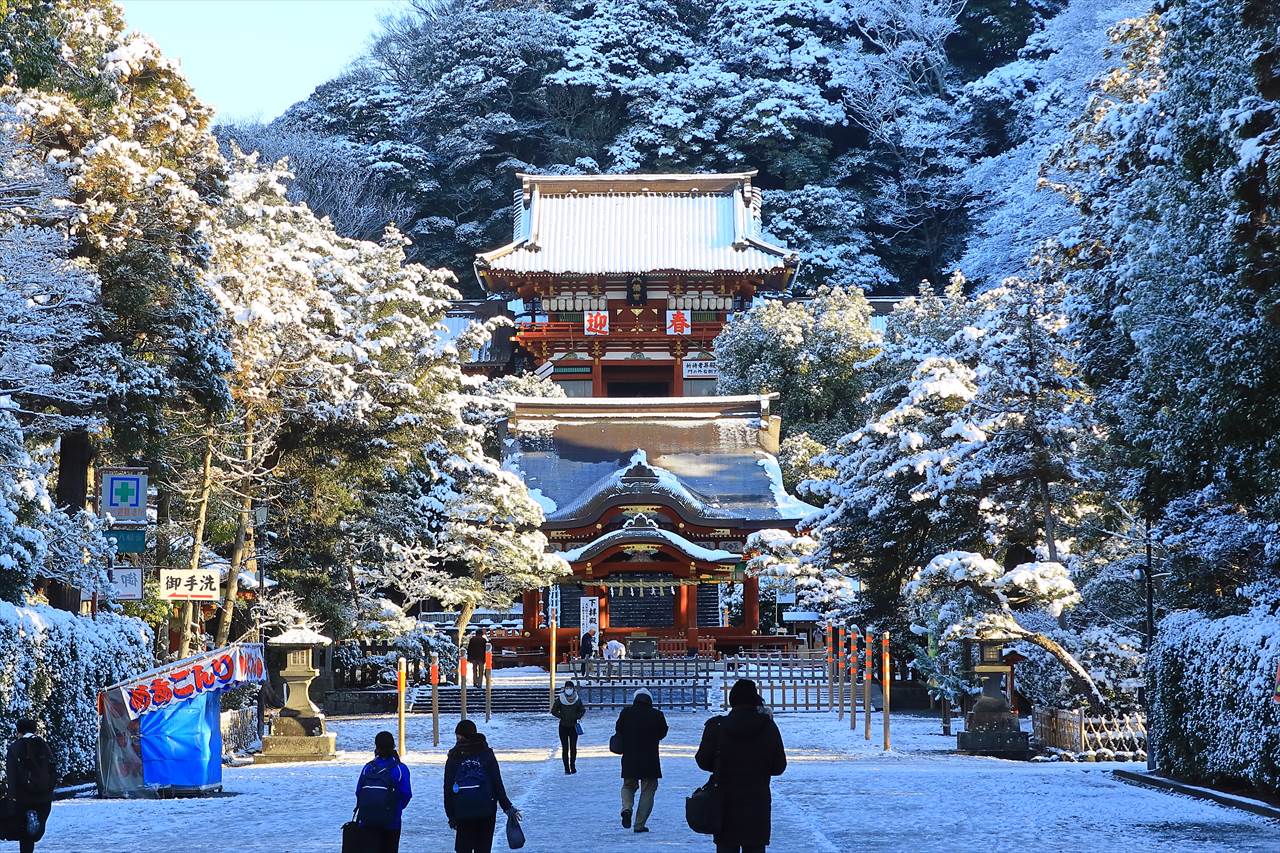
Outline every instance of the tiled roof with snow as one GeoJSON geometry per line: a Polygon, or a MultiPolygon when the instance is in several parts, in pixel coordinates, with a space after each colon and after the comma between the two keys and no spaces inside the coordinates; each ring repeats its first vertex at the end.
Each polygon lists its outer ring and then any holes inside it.
{"type": "Polygon", "coordinates": [[[508,423],[503,465],[522,477],[545,511],[548,528],[570,528],[591,522],[607,506],[664,503],[689,521],[702,520],[725,526],[740,524],[750,527],[791,525],[817,510],[785,492],[776,458],[766,450],[761,437],[769,433],[768,397],[705,397],[641,400],[599,399],[517,399],[508,423]]]}
{"type": "Polygon", "coordinates": [[[477,256],[477,270],[524,274],[635,274],[665,271],[756,273],[779,273],[798,264],[797,254],[768,240],[761,229],[760,192],[750,184],[754,171],[733,174],[544,176],[522,175],[523,187],[516,195],[514,241],[505,247],[477,256]]]}

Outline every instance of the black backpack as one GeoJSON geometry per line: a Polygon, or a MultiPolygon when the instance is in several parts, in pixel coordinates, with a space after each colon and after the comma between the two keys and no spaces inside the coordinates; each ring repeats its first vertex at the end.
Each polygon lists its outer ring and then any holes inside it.
{"type": "Polygon", "coordinates": [[[359,823],[365,826],[389,828],[394,824],[400,809],[400,792],[396,782],[398,762],[385,767],[370,763],[364,773],[364,780],[357,795],[357,810],[359,823]]]}
{"type": "Polygon", "coordinates": [[[51,798],[57,781],[52,752],[47,743],[39,738],[32,737],[19,739],[16,751],[16,771],[14,779],[9,780],[11,795],[18,799],[26,799],[40,801],[51,798]]]}
{"type": "Polygon", "coordinates": [[[467,757],[462,760],[456,772],[453,790],[455,796],[454,807],[454,814],[457,819],[464,820],[485,819],[496,812],[496,800],[493,793],[491,781],[483,762],[478,757],[467,757]]]}

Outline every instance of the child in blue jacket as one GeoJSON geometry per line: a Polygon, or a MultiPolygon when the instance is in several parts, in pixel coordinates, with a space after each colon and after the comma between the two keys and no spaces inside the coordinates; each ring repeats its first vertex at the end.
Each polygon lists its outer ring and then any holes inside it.
{"type": "Polygon", "coordinates": [[[380,845],[368,853],[398,853],[402,824],[402,812],[412,798],[409,768],[399,761],[394,735],[390,732],[382,731],[375,736],[375,758],[364,766],[357,783],[356,791],[358,810],[357,821],[379,840],[380,845]],[[383,790],[392,799],[391,808],[382,808],[383,790]]]}

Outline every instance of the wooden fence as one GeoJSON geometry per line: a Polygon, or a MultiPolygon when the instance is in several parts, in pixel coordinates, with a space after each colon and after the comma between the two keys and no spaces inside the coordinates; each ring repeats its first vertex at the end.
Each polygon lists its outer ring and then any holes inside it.
{"type": "Polygon", "coordinates": [[[1082,710],[1038,709],[1033,709],[1033,733],[1042,746],[1078,755],[1083,754],[1113,753],[1116,760],[1136,759],[1139,753],[1145,754],[1147,739],[1145,714],[1139,713],[1109,717],[1092,717],[1082,710]]]}
{"type": "Polygon", "coordinates": [[[583,661],[575,661],[573,676],[585,706],[597,708],[616,709],[631,704],[636,690],[642,687],[649,691],[657,705],[665,709],[703,710],[711,707],[712,686],[715,674],[715,662],[709,658],[681,658],[631,659],[612,661],[593,658],[583,661]]]}
{"type": "Polygon", "coordinates": [[[220,728],[222,736],[224,753],[244,752],[261,739],[259,724],[258,707],[256,705],[236,710],[220,712],[220,728]]]}

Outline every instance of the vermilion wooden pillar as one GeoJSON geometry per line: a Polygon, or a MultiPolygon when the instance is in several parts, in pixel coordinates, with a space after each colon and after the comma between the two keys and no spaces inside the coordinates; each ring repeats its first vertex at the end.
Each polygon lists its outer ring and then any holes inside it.
{"type": "Polygon", "coordinates": [[[687,597],[684,593],[685,587],[679,587],[674,598],[674,624],[676,629],[681,633],[687,635],[690,627],[690,616],[687,597]]]}
{"type": "Polygon", "coordinates": [[[594,358],[592,366],[592,396],[596,398],[603,398],[607,395],[603,379],[602,366],[600,358],[594,358]]]}
{"type": "Polygon", "coordinates": [[[684,397],[683,374],[683,358],[676,358],[674,364],[674,369],[672,387],[672,397],[684,397]]]}
{"type": "Polygon", "coordinates": [[[760,618],[759,611],[759,588],[758,577],[746,577],[743,582],[743,598],[744,630],[755,631],[759,629],[760,618]]]}
{"type": "Polygon", "coordinates": [[[599,600],[599,627],[601,634],[610,627],[609,608],[609,597],[608,588],[604,586],[593,587],[588,594],[597,596],[599,600]]]}
{"type": "Polygon", "coordinates": [[[541,595],[540,590],[526,590],[522,595],[522,613],[523,631],[531,634],[537,630],[541,595]]]}
{"type": "Polygon", "coordinates": [[[686,599],[684,604],[687,617],[685,634],[688,647],[697,648],[698,626],[697,601],[698,586],[694,585],[680,587],[680,594],[686,599]]]}

